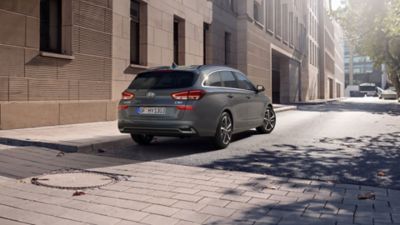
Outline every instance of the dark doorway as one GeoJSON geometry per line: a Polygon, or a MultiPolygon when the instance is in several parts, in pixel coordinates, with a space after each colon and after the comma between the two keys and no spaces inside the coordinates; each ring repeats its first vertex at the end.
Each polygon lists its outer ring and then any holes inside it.
{"type": "Polygon", "coordinates": [[[334,89],[334,84],[333,79],[329,78],[328,77],[329,91],[329,97],[330,99],[334,98],[334,92],[333,87],[334,89]]]}
{"type": "Polygon", "coordinates": [[[272,73],[272,99],[273,103],[280,103],[280,72],[276,70],[273,70],[272,73]]]}

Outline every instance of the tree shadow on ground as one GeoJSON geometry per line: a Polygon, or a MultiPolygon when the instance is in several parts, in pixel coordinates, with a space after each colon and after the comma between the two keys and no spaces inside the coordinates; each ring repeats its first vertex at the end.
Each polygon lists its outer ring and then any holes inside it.
{"type": "Polygon", "coordinates": [[[321,138],[319,141],[321,147],[310,145],[299,146],[286,144],[274,145],[270,149],[262,148],[250,154],[244,155],[240,155],[230,158],[213,161],[212,163],[203,165],[204,167],[238,171],[244,171],[278,176],[313,179],[317,180],[332,181],[338,183],[345,183],[386,187],[396,189],[400,189],[400,167],[398,164],[400,161],[400,132],[387,133],[376,136],[363,136],[356,138],[351,137],[339,138],[321,138]]]}
{"type": "MultiPolygon", "coordinates": [[[[116,146],[114,145],[102,148],[105,151],[97,155],[109,156],[121,158],[127,158],[135,160],[147,161],[160,160],[166,159],[186,156],[216,151],[217,150],[212,141],[211,138],[203,137],[180,138],[172,137],[155,137],[155,140],[149,145],[142,146],[135,144],[131,139],[123,140],[122,144],[116,146]]],[[[240,141],[244,139],[259,134],[253,130],[243,132],[233,135],[232,139],[232,143],[240,141]]],[[[93,153],[97,154],[97,149],[94,151],[86,151],[85,153],[93,153]]]]}
{"type": "Polygon", "coordinates": [[[358,102],[334,102],[330,103],[317,105],[302,105],[298,106],[298,111],[306,111],[329,112],[366,112],[374,114],[383,115],[396,116],[400,116],[400,104],[387,102],[389,103],[384,102],[379,104],[375,103],[371,103],[365,102],[366,103],[358,102]],[[380,106],[381,107],[377,107],[377,105],[380,106]]]}
{"type": "Polygon", "coordinates": [[[281,225],[290,224],[296,225],[325,224],[335,225],[342,224],[396,224],[400,222],[400,217],[396,217],[400,212],[400,192],[392,189],[400,189],[400,148],[400,132],[381,134],[373,137],[369,136],[337,138],[323,138],[319,141],[327,146],[332,145],[341,147],[337,148],[306,146],[284,145],[275,145],[273,149],[263,149],[251,154],[234,158],[221,160],[203,166],[243,171],[254,172],[268,175],[256,177],[244,182],[238,182],[239,188],[225,190],[224,194],[236,196],[257,196],[257,201],[252,198],[246,202],[238,205],[241,211],[233,215],[230,220],[216,219],[206,224],[212,225],[223,224],[277,224],[281,225]],[[375,195],[372,199],[361,200],[358,196],[372,191],[375,195]],[[330,156],[333,150],[337,152],[330,156]],[[276,177],[270,175],[281,176],[276,177]]]}

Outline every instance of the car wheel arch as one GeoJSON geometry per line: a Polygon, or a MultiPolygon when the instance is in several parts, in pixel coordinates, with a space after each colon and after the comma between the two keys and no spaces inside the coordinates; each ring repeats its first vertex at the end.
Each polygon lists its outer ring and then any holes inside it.
{"type": "Polygon", "coordinates": [[[232,121],[233,131],[235,128],[235,120],[233,115],[230,109],[226,108],[225,109],[224,108],[220,114],[221,116],[224,112],[228,113],[228,114],[230,117],[232,121]]]}

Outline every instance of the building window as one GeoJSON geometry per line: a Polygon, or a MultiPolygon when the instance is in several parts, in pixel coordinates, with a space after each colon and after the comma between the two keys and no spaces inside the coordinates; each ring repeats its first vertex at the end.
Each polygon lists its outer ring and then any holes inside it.
{"type": "Polygon", "coordinates": [[[296,15],[294,23],[295,27],[294,32],[295,41],[294,39],[295,48],[298,49],[300,48],[298,48],[299,46],[299,27],[298,18],[296,15]]]}
{"type": "Polygon", "coordinates": [[[178,65],[182,65],[185,63],[184,60],[184,56],[185,49],[184,40],[185,26],[185,22],[184,20],[180,18],[175,16],[174,18],[173,31],[173,54],[174,62],[178,65]]]}
{"type": "Polygon", "coordinates": [[[209,24],[205,23],[203,25],[203,64],[207,64],[207,47],[208,43],[209,29],[209,24]]]}
{"type": "Polygon", "coordinates": [[[225,52],[224,57],[224,63],[225,65],[229,65],[230,64],[231,54],[231,34],[227,32],[225,32],[224,41],[224,54],[225,52]]]}
{"type": "Polygon", "coordinates": [[[293,46],[293,31],[294,27],[293,26],[293,12],[290,12],[289,15],[289,40],[290,46],[293,46]]]}
{"type": "Polygon", "coordinates": [[[275,3],[275,32],[276,36],[280,38],[282,34],[281,33],[281,29],[282,23],[281,18],[282,20],[281,9],[281,2],[280,0],[276,0],[275,3]]]}
{"type": "Polygon", "coordinates": [[[130,54],[130,58],[131,64],[140,64],[140,2],[136,0],[131,0],[130,14],[131,16],[130,28],[131,32],[130,37],[130,47],[131,45],[130,54]]]}
{"type": "Polygon", "coordinates": [[[225,4],[226,4],[228,9],[233,12],[235,12],[234,5],[234,4],[233,0],[225,0],[225,4]]]}
{"type": "Polygon", "coordinates": [[[288,43],[288,16],[289,18],[288,13],[288,6],[287,4],[283,4],[283,9],[282,7],[283,13],[283,19],[282,17],[283,21],[282,21],[283,23],[283,41],[287,43],[288,43]]]}
{"type": "Polygon", "coordinates": [[[61,0],[41,0],[40,3],[40,49],[41,51],[58,53],[62,53],[61,49],[61,25],[62,27],[61,20],[62,16],[61,5],[61,0]]]}
{"type": "Polygon", "coordinates": [[[174,20],[173,31],[173,40],[174,58],[174,62],[177,64],[179,64],[179,22],[176,20],[174,20]]]}
{"type": "Polygon", "coordinates": [[[274,7],[273,0],[266,0],[265,8],[266,16],[266,21],[267,31],[269,31],[271,33],[275,32],[274,31],[274,7]]]}
{"type": "Polygon", "coordinates": [[[255,0],[254,3],[254,11],[253,9],[254,16],[254,20],[258,22],[260,24],[264,25],[264,0],[255,0]]]}

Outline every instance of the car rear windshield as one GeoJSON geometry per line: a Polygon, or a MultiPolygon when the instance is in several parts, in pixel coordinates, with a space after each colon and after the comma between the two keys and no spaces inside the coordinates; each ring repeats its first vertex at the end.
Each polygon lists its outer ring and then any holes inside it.
{"type": "Polygon", "coordinates": [[[156,71],[154,72],[147,72],[139,74],[132,82],[128,89],[174,89],[185,88],[189,87],[193,85],[197,77],[196,73],[184,71],[156,71]]]}

